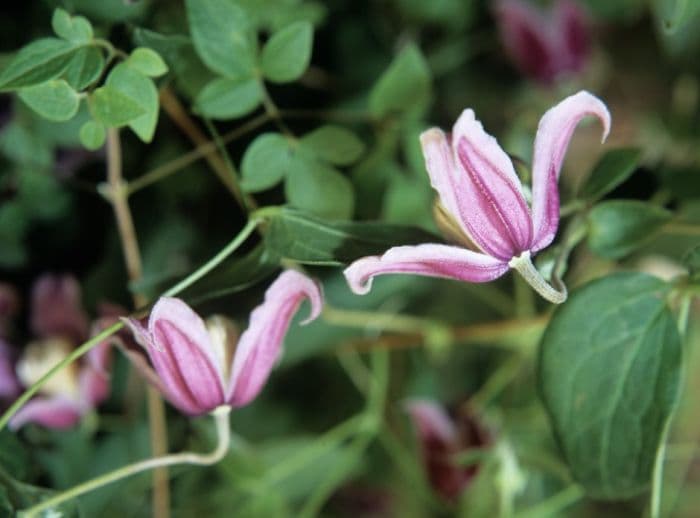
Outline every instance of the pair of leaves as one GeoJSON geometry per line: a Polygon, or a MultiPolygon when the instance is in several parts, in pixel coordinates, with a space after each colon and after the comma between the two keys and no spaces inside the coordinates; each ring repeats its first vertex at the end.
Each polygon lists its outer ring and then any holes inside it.
{"type": "Polygon", "coordinates": [[[364,151],[364,144],[350,131],[340,126],[326,125],[308,133],[297,140],[277,133],[266,133],[259,136],[253,141],[244,154],[241,167],[242,173],[242,187],[249,192],[256,192],[268,189],[284,180],[287,197],[290,203],[298,208],[308,210],[316,214],[338,219],[349,218],[352,214],[354,200],[351,183],[334,167],[348,165],[356,161],[364,151]]]}
{"type": "Polygon", "coordinates": [[[654,277],[639,273],[618,273],[595,281],[573,292],[568,301],[557,309],[542,339],[539,362],[539,385],[556,435],[574,476],[594,498],[619,499],[635,496],[646,489],[651,479],[657,450],[664,439],[665,429],[679,393],[681,370],[681,340],[674,320],[666,304],[669,285],[654,277]]]}
{"type": "Polygon", "coordinates": [[[158,92],[153,79],[167,72],[167,66],[159,55],[153,50],[141,47],[134,50],[126,60],[113,68],[106,80],[105,85],[95,90],[90,96],[90,107],[95,120],[88,123],[81,129],[81,139],[84,145],[90,149],[100,147],[104,141],[105,127],[121,127],[127,125],[143,142],[151,142],[157,124],[159,109],[158,92]]]}
{"type": "Polygon", "coordinates": [[[191,35],[195,50],[206,66],[220,76],[207,83],[196,98],[196,108],[203,116],[219,119],[228,119],[242,116],[254,110],[263,100],[264,89],[257,68],[266,80],[278,83],[290,82],[299,78],[309,65],[313,40],[313,29],[309,22],[295,22],[272,35],[263,47],[262,52],[258,52],[255,27],[245,10],[231,0],[187,0],[186,5],[191,35]]]}

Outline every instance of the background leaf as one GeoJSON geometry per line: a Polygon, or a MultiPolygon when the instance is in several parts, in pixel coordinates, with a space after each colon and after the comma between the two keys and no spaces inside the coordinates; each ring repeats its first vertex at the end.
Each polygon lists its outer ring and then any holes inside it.
{"type": "Polygon", "coordinates": [[[61,39],[53,38],[44,38],[32,42],[21,49],[14,58],[0,74],[0,90],[13,90],[42,83],[60,76],[66,68],[75,54],[81,47],[61,39]]]}
{"type": "Polygon", "coordinates": [[[76,43],[86,43],[91,41],[93,37],[93,28],[89,21],[84,16],[71,16],[68,12],[58,7],[54,12],[52,19],[52,27],[55,33],[60,37],[68,41],[76,43]]]}
{"type": "Polygon", "coordinates": [[[86,47],[77,51],[69,63],[65,71],[64,76],[69,85],[78,90],[82,90],[97,80],[101,75],[105,65],[105,60],[101,51],[95,47],[86,47]]]}
{"type": "Polygon", "coordinates": [[[108,85],[97,89],[91,94],[90,99],[93,114],[98,121],[110,127],[121,127],[136,119],[145,113],[145,111],[140,104],[114,87],[108,85]]]}
{"type": "Polygon", "coordinates": [[[592,209],[588,216],[589,229],[588,240],[589,247],[597,254],[603,257],[614,259],[621,258],[637,249],[653,236],[655,231],[671,219],[671,213],[663,208],[640,201],[624,200],[617,200],[600,203],[592,209]]]}
{"type": "Polygon", "coordinates": [[[131,67],[126,63],[122,63],[113,68],[107,79],[106,84],[127,97],[142,109],[142,114],[132,119],[128,123],[129,127],[137,134],[142,141],[147,142],[152,140],[158,120],[159,108],[158,92],[152,79],[131,67]]]}
{"type": "Polygon", "coordinates": [[[140,47],[133,50],[125,62],[129,66],[146,76],[153,77],[158,77],[167,73],[168,67],[159,54],[153,50],[145,47],[140,47]]]}
{"type": "Polygon", "coordinates": [[[600,159],[583,185],[579,193],[579,197],[592,200],[596,200],[613,190],[628,178],[633,173],[636,168],[641,155],[640,150],[635,148],[626,148],[622,149],[616,149],[608,152],[600,159]]]}
{"type": "Polygon", "coordinates": [[[265,133],[260,135],[249,145],[244,154],[241,165],[242,180],[241,185],[246,192],[256,192],[269,189],[284,179],[290,168],[293,155],[289,140],[278,133],[265,133]]]}
{"type": "Polygon", "coordinates": [[[354,209],[354,193],[351,182],[338,171],[333,168],[308,157],[297,155],[291,163],[291,167],[285,185],[285,191],[287,199],[292,206],[331,219],[350,219],[354,209]]]}
{"type": "Polygon", "coordinates": [[[300,145],[307,150],[315,155],[322,160],[335,165],[348,165],[353,163],[358,160],[364,151],[364,144],[354,133],[340,126],[326,125],[318,128],[303,136],[300,140],[300,145]]]}
{"type": "Polygon", "coordinates": [[[594,281],[573,292],[566,303],[558,307],[542,339],[539,364],[539,384],[554,430],[574,476],[593,498],[620,499],[636,496],[647,488],[651,479],[656,453],[662,439],[664,430],[679,393],[681,361],[681,342],[675,322],[664,300],[670,288],[661,280],[642,273],[619,273],[594,281]]]}
{"type": "Polygon", "coordinates": [[[52,80],[42,84],[20,90],[19,97],[36,112],[47,119],[54,121],[66,121],[75,116],[78,110],[80,100],[77,92],[64,80],[52,80]]]}
{"type": "Polygon", "coordinates": [[[206,84],[198,94],[195,107],[200,114],[206,117],[217,119],[230,119],[244,116],[254,110],[260,103],[262,99],[262,90],[259,82],[256,78],[240,79],[217,78],[206,84]]]}
{"type": "Polygon", "coordinates": [[[268,80],[278,83],[290,82],[299,78],[308,67],[311,57],[313,38],[313,26],[308,22],[297,22],[275,33],[265,45],[262,51],[261,64],[263,73],[268,80]]]}

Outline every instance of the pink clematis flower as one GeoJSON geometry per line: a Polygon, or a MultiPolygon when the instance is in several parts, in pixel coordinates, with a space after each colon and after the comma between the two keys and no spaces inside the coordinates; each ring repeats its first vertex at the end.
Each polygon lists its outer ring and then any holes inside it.
{"type": "Polygon", "coordinates": [[[590,93],[583,91],[567,98],[546,112],[540,121],[534,145],[532,206],[528,206],[521,183],[508,156],[492,136],[487,134],[471,109],[465,110],[456,123],[450,138],[438,128],[427,129],[420,137],[428,173],[445,212],[454,220],[453,225],[466,237],[463,241],[473,243],[479,250],[440,244],[392,247],[381,256],[364,257],[351,264],[344,272],[350,287],[356,294],[369,293],[373,277],[380,274],[405,273],[455,279],[470,282],[486,282],[500,277],[511,268],[516,269],[547,300],[559,304],[566,299],[566,288],[555,289],[546,282],[533,266],[530,255],[548,246],[555,237],[559,221],[559,198],[557,181],[569,141],[579,121],[590,114],[598,117],[603,125],[603,142],[609,132],[610,116],[606,106],[590,93]]]}
{"type": "MultiPolygon", "coordinates": [[[[37,338],[27,345],[15,365],[16,378],[22,386],[30,386],[43,376],[46,372],[72,352],[75,346],[87,339],[90,331],[87,316],[81,305],[79,285],[73,277],[44,275],[36,281],[32,294],[31,313],[31,324],[37,338]]],[[[111,358],[108,343],[103,343],[94,348],[79,362],[70,365],[53,376],[41,389],[38,396],[34,397],[14,415],[9,424],[12,429],[17,429],[28,423],[35,423],[46,427],[60,429],[72,427],[109,395],[109,377],[107,373],[111,358]]]]}
{"type": "Polygon", "coordinates": [[[428,400],[411,400],[406,403],[406,409],[417,432],[424,467],[428,480],[435,491],[447,500],[453,500],[459,496],[477,474],[479,465],[461,466],[455,462],[454,456],[470,449],[483,447],[489,444],[491,438],[472,416],[464,416],[456,420],[449,416],[438,403],[428,400]]]}
{"type": "Polygon", "coordinates": [[[504,47],[509,55],[521,72],[537,81],[549,85],[563,76],[580,73],[584,67],[590,52],[590,36],[587,16],[582,7],[572,0],[556,0],[548,11],[541,10],[528,1],[520,0],[501,0],[496,3],[495,13],[504,47]]]}
{"type": "Polygon", "coordinates": [[[205,323],[189,306],[179,299],[163,297],[153,307],[146,326],[134,319],[126,320],[137,342],[145,348],[150,363],[141,355],[132,351],[127,353],[135,364],[152,384],[157,387],[172,404],[185,414],[196,416],[211,412],[221,406],[241,407],[253,400],[261,390],[280,354],[283,340],[292,318],[303,300],[307,298],[311,305],[311,312],[304,324],[318,317],[322,308],[322,294],[317,284],[299,272],[289,270],[282,273],[267,290],[264,302],[251,313],[249,327],[239,338],[232,325],[222,317],[214,317],[205,323]]]}

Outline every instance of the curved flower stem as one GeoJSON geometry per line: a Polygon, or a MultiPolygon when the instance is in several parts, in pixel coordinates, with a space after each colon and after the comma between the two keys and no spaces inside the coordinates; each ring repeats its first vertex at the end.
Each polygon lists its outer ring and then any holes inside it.
{"type": "Polygon", "coordinates": [[[56,506],[66,501],[116,481],[145,471],[161,467],[184,464],[207,466],[215,464],[224,458],[229,449],[230,441],[230,428],[229,417],[231,406],[221,406],[211,413],[215,420],[217,430],[218,444],[212,452],[205,454],[186,452],[153,458],[125,466],[76,486],[21,512],[19,516],[26,518],[38,516],[41,512],[56,506]]]}
{"type": "Polygon", "coordinates": [[[557,304],[563,303],[567,298],[567,291],[565,286],[561,285],[561,288],[558,290],[548,283],[537,270],[532,262],[529,251],[524,251],[521,255],[510,260],[509,266],[519,272],[522,276],[542,297],[551,302],[557,304]]]}
{"type": "MultiPolygon", "coordinates": [[[[12,417],[31,397],[35,395],[50,378],[67,365],[75,361],[101,342],[115,334],[124,327],[124,323],[117,322],[78,347],[59,363],[54,366],[42,377],[25,391],[5,412],[0,419],[0,431],[4,428],[12,417]]],[[[176,295],[191,285],[217,266],[239,247],[254,230],[259,221],[253,218],[229,244],[206,263],[180,282],[165,292],[163,296],[172,296],[176,295]]]]}

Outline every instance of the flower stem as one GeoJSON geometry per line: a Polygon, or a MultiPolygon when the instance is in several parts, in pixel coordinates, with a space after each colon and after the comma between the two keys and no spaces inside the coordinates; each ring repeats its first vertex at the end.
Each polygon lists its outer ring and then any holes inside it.
{"type": "Polygon", "coordinates": [[[551,302],[557,304],[563,303],[567,297],[567,291],[565,286],[561,285],[560,289],[555,288],[547,282],[537,270],[532,262],[529,250],[525,251],[520,256],[512,258],[508,265],[519,272],[522,276],[542,297],[551,302]]]}
{"type": "MultiPolygon", "coordinates": [[[[108,129],[107,138],[107,175],[109,187],[109,200],[113,208],[126,265],[129,282],[136,282],[142,278],[142,263],[136,231],[128,202],[128,192],[127,183],[123,180],[121,144],[118,129],[108,129]]],[[[164,403],[161,396],[155,388],[146,386],[151,449],[154,456],[161,456],[167,452],[167,438],[164,403]]],[[[170,514],[169,509],[169,488],[167,470],[159,469],[153,473],[153,513],[156,518],[168,518],[170,514]]],[[[133,293],[133,305],[138,308],[146,304],[147,300],[142,294],[133,293]]]]}
{"type": "Polygon", "coordinates": [[[215,464],[224,458],[229,449],[230,439],[230,429],[229,416],[231,408],[223,405],[212,412],[216,425],[218,441],[216,448],[212,452],[205,454],[186,452],[162,456],[149,459],[129,465],[123,467],[78,485],[21,512],[19,516],[26,518],[38,516],[41,512],[56,506],[66,501],[124,478],[152,469],[181,464],[188,464],[206,466],[215,464]]]}

